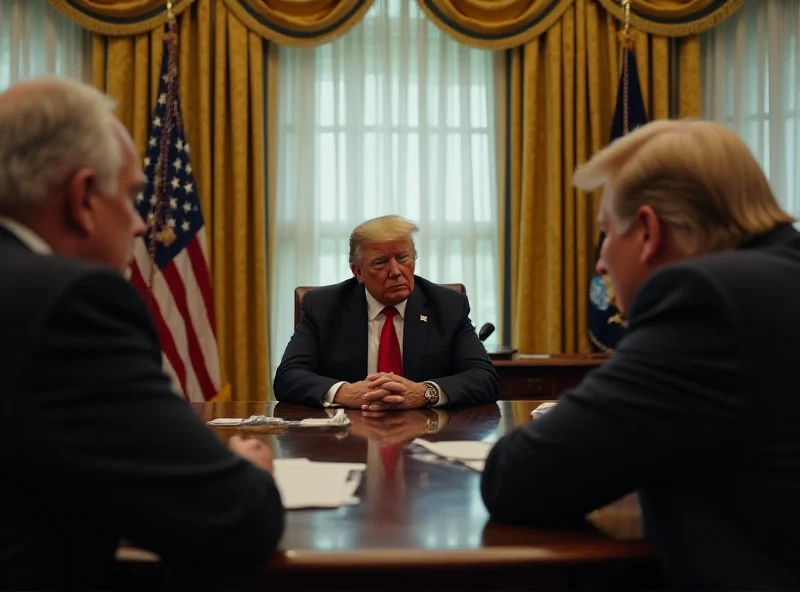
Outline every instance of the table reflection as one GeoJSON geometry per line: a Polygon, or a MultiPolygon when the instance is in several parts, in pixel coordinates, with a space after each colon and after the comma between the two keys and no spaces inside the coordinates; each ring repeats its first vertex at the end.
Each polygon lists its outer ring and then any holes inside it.
{"type": "MultiPolygon", "coordinates": [[[[314,461],[359,462],[368,466],[357,494],[362,503],[335,509],[289,511],[283,545],[284,549],[345,550],[368,548],[473,549],[490,546],[545,544],[578,539],[592,541],[608,538],[637,538],[637,507],[629,501],[592,516],[595,527],[585,522],[566,529],[537,530],[512,528],[490,523],[480,495],[480,474],[462,465],[430,459],[427,452],[411,443],[416,437],[435,441],[458,440],[494,441],[510,430],[531,421],[530,413],[541,401],[504,401],[499,403],[456,409],[422,409],[379,413],[346,410],[352,424],[344,428],[267,427],[246,429],[216,428],[216,432],[223,440],[238,432],[261,438],[272,448],[276,458],[307,458],[314,461]]],[[[207,421],[217,417],[247,417],[258,414],[293,420],[325,416],[334,410],[268,402],[227,402],[223,403],[195,404],[196,411],[207,421]]]]}

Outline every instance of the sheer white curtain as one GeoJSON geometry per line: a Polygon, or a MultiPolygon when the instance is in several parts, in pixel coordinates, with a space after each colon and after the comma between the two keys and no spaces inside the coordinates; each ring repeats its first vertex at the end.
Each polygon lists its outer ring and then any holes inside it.
{"type": "Polygon", "coordinates": [[[346,35],[330,44],[308,49],[281,48],[277,156],[277,199],[273,258],[271,332],[274,371],[293,331],[293,291],[297,285],[327,285],[352,277],[348,263],[348,233],[363,220],[386,214],[400,214],[417,222],[421,229],[417,237],[417,274],[435,282],[461,282],[467,287],[474,325],[492,321],[498,327],[497,210],[494,122],[494,54],[468,48],[445,36],[425,18],[415,3],[408,0],[378,0],[363,20],[346,35]]]}
{"type": "Polygon", "coordinates": [[[46,0],[0,0],[0,90],[20,80],[43,75],[61,75],[91,82],[91,55],[92,35],[50,6],[46,0]]]}
{"type": "Polygon", "coordinates": [[[800,2],[796,0],[747,1],[738,13],[704,35],[702,42],[703,110],[705,118],[722,122],[730,126],[746,141],[766,172],[777,197],[790,214],[800,217],[800,123],[798,110],[800,98],[800,2]]]}

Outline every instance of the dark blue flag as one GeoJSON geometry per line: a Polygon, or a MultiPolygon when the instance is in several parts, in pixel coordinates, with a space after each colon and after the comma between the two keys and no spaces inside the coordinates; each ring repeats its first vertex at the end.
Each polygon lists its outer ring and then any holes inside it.
{"type": "MultiPolygon", "coordinates": [[[[614,304],[615,300],[609,278],[595,273],[590,281],[589,292],[588,331],[593,350],[598,351],[613,350],[624,333],[625,327],[624,319],[614,304]]],[[[637,66],[633,50],[623,46],[623,65],[620,75],[615,108],[609,143],[648,121],[640,84],[637,66]]],[[[596,258],[599,258],[600,248],[604,237],[601,232],[597,245],[596,258]]]]}

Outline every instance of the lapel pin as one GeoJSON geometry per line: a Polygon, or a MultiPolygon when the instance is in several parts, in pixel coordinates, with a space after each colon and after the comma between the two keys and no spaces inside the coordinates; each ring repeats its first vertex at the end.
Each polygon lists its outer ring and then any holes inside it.
{"type": "Polygon", "coordinates": [[[427,315],[420,315],[420,321],[423,322],[427,322],[428,320],[428,319],[427,315]]]}

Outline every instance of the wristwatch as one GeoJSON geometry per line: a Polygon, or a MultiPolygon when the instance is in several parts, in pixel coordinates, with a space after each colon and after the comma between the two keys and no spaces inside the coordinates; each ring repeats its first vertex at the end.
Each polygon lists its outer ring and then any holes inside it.
{"type": "Polygon", "coordinates": [[[426,389],[424,395],[426,402],[426,407],[432,408],[438,403],[440,398],[439,391],[436,385],[431,382],[427,382],[423,383],[426,385],[426,389]]]}

